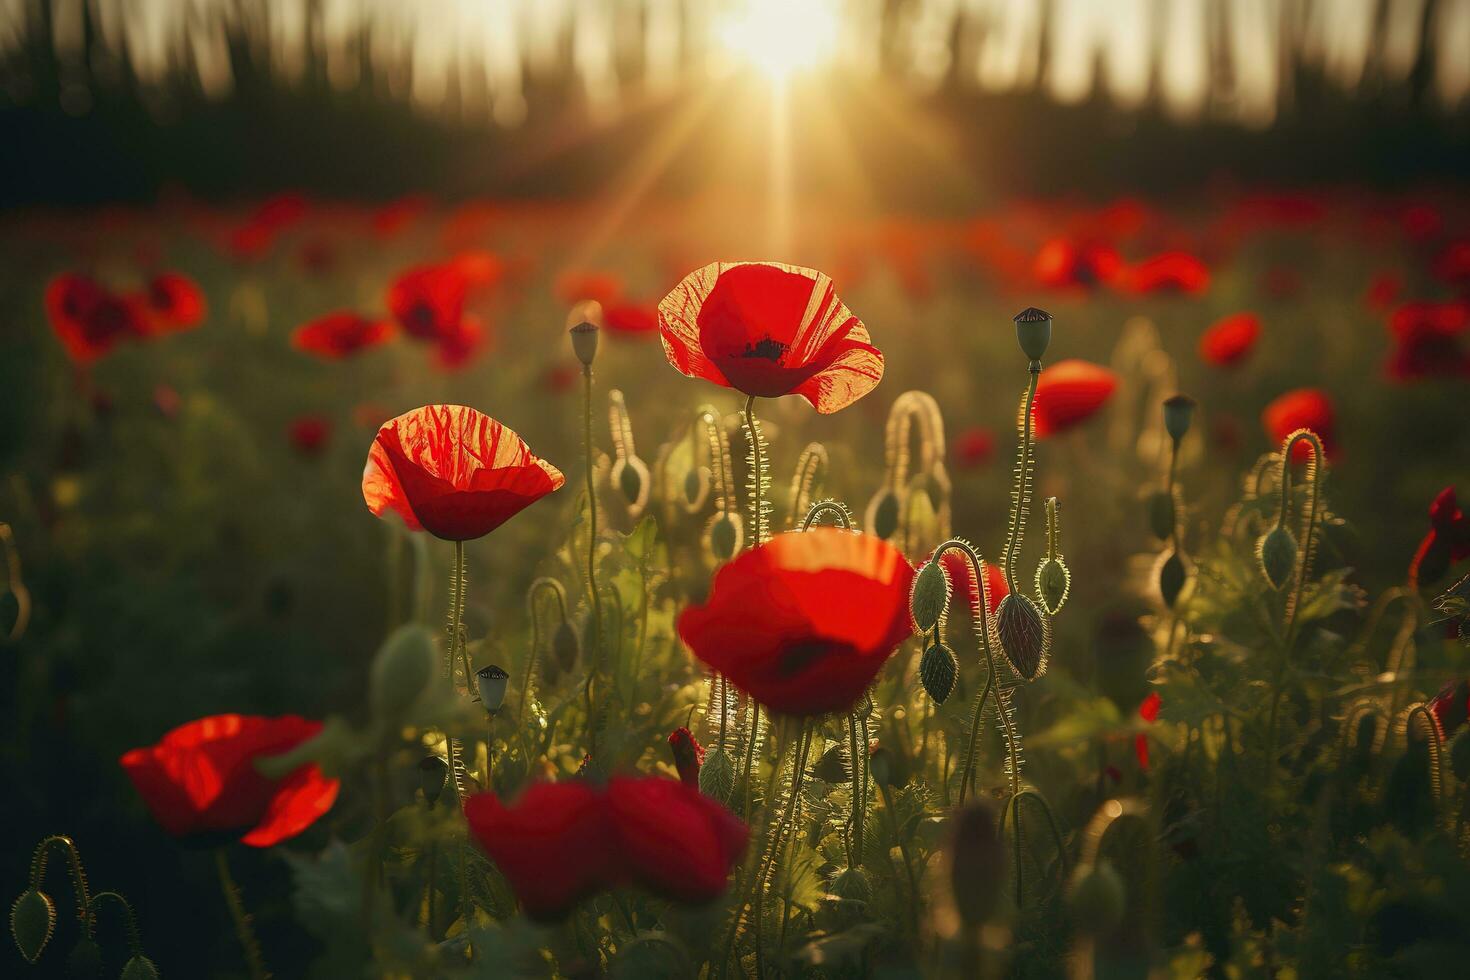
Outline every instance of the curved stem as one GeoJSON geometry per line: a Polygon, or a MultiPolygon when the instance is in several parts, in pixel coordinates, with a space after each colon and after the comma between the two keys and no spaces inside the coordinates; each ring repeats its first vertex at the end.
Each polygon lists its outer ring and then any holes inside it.
{"type": "Polygon", "coordinates": [[[851,530],[851,518],[845,507],[832,500],[822,500],[812,505],[808,511],[801,525],[801,531],[808,531],[823,515],[830,515],[835,518],[837,523],[842,530],[851,530]]]}
{"type": "Polygon", "coordinates": [[[29,884],[31,888],[38,889],[42,883],[47,869],[49,852],[53,847],[61,847],[67,858],[69,876],[72,882],[76,901],[78,919],[87,935],[92,935],[88,911],[90,903],[88,882],[78,849],[72,839],[64,835],[49,835],[41,840],[34,850],[30,868],[29,884]]]}
{"type": "Polygon", "coordinates": [[[1029,503],[1033,408],[1041,366],[1038,361],[1031,361],[1029,378],[1022,423],[1022,442],[1020,447],[1010,523],[1002,563],[1009,593],[1017,592],[1015,581],[1015,563],[1016,551],[1023,536],[1029,503]]]}
{"type": "Polygon", "coordinates": [[[1315,530],[1319,514],[1321,473],[1325,460],[1322,444],[1316,435],[1309,430],[1299,430],[1288,439],[1283,453],[1282,496],[1280,521],[1284,521],[1289,502],[1290,482],[1290,461],[1295,445],[1300,442],[1308,442],[1312,451],[1312,461],[1305,475],[1310,485],[1310,501],[1297,577],[1287,606],[1285,627],[1283,633],[1285,645],[1290,649],[1298,610],[1313,556],[1315,530]]]}
{"type": "Polygon", "coordinates": [[[141,939],[134,910],[124,896],[114,891],[104,891],[93,896],[88,904],[88,927],[95,927],[98,906],[105,900],[110,900],[121,908],[125,918],[126,931],[130,954],[134,956],[143,956],[141,939]]]}
{"type": "Polygon", "coordinates": [[[244,907],[240,893],[231,875],[225,851],[221,848],[215,851],[215,861],[221,887],[234,924],[237,937],[243,947],[248,971],[252,980],[266,980],[270,975],[265,966],[259,945],[254,933],[251,917],[244,907]]]}

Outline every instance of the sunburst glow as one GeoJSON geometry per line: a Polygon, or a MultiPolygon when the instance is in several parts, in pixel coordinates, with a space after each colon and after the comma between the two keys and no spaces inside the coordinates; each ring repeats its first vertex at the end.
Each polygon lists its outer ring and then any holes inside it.
{"type": "Polygon", "coordinates": [[[714,34],[719,46],[737,62],[757,72],[773,82],[783,82],[794,75],[821,67],[831,61],[838,47],[839,23],[834,4],[827,0],[748,0],[727,13],[718,23],[714,34]]]}

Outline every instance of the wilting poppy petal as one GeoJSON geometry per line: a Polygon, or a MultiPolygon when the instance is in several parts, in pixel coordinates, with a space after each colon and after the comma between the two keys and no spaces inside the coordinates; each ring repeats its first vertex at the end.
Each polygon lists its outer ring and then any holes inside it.
{"type": "Polygon", "coordinates": [[[743,853],[748,839],[748,828],[720,804],[677,781],[656,777],[614,777],[607,786],[607,810],[615,831],[616,851],[625,872],[634,882],[663,897],[686,902],[707,902],[725,893],[731,871],[743,853]]]}
{"type": "Polygon", "coordinates": [[[1104,406],[1116,388],[1116,376],[1107,368],[1083,360],[1067,359],[1046,367],[1038,381],[1033,412],[1035,436],[1043,438],[1068,430],[1086,421],[1104,406]]]}
{"type": "Polygon", "coordinates": [[[343,359],[385,342],[393,336],[394,326],[390,321],[368,318],[350,310],[339,310],[321,316],[300,327],[292,334],[291,345],[298,350],[328,360],[343,359]]]}
{"type": "Polygon", "coordinates": [[[598,892],[614,880],[615,862],[620,858],[619,849],[608,839],[604,797],[585,779],[556,783],[536,783],[527,788],[512,805],[506,806],[493,792],[474,795],[465,800],[464,811],[471,835],[509,882],[530,918],[540,921],[555,921],[564,917],[579,900],[598,892]]]}
{"type": "MultiPolygon", "coordinates": [[[[1286,392],[1267,405],[1262,414],[1262,421],[1267,436],[1278,448],[1292,432],[1302,428],[1310,429],[1319,437],[1329,458],[1335,456],[1335,409],[1329,396],[1319,389],[1305,388],[1286,392]]],[[[1303,463],[1311,457],[1310,445],[1299,442],[1293,451],[1293,463],[1303,463]]]]}
{"type": "Polygon", "coordinates": [[[172,730],[155,746],[131,750],[119,760],[157,822],[170,835],[212,845],[238,839],[252,846],[267,847],[300,833],[329,810],[337,795],[339,781],[325,778],[315,764],[304,765],[282,779],[271,779],[257,771],[256,762],[288,751],[320,732],[321,723],[294,716],[275,718],[235,715],[205,717],[172,730]]]}
{"type": "Polygon", "coordinates": [[[687,608],[678,619],[678,632],[695,656],[772,710],[792,715],[817,715],[849,708],[864,692],[897,646],[912,633],[907,599],[913,571],[900,552],[882,539],[828,528],[784,535],[742,553],[716,572],[708,603],[687,608]]]}
{"type": "Polygon", "coordinates": [[[1256,313],[1242,312],[1223,318],[1210,327],[1201,337],[1199,344],[1199,354],[1202,360],[1214,365],[1225,367],[1235,365],[1246,357],[1253,348],[1259,336],[1261,327],[1260,320],[1256,313]]]}
{"type": "Polygon", "coordinates": [[[392,509],[411,530],[423,529],[445,540],[469,540],[488,534],[530,504],[562,486],[565,478],[557,468],[533,455],[527,445],[515,433],[497,421],[471,408],[449,405],[428,405],[395,418],[381,426],[369,453],[362,484],[364,500],[377,517],[392,509]]]}
{"type": "Polygon", "coordinates": [[[84,276],[68,273],[57,276],[48,283],[45,294],[45,304],[50,324],[71,358],[78,363],[85,364],[100,358],[120,341],[147,335],[148,329],[138,305],[114,294],[96,281],[84,276]]]}

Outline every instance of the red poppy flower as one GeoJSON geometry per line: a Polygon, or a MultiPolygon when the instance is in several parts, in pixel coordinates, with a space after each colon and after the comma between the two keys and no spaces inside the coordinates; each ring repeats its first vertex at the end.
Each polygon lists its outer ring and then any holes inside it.
{"type": "Polygon", "coordinates": [[[488,534],[530,504],[562,486],[565,478],[557,468],[533,455],[521,438],[497,421],[473,409],[451,405],[428,405],[390,420],[380,428],[369,453],[362,484],[364,500],[377,517],[392,509],[412,531],[422,529],[445,540],[470,540],[488,534]]]}
{"type": "Polygon", "coordinates": [[[300,194],[284,193],[271,198],[262,203],[241,226],[232,233],[228,242],[229,251],[236,257],[242,259],[257,259],[270,250],[280,232],[299,222],[307,214],[308,206],[306,198],[300,194]]]}
{"type": "Polygon", "coordinates": [[[146,290],[138,299],[145,313],[144,323],[150,333],[164,333],[191,329],[202,323],[207,314],[206,300],[198,285],[185,276],[175,273],[163,273],[150,280],[146,290]]]}
{"type": "Polygon", "coordinates": [[[1470,285],[1470,240],[1455,240],[1446,245],[1433,260],[1432,271],[1435,278],[1452,287],[1459,287],[1470,285]]]}
{"type": "Polygon", "coordinates": [[[1037,253],[1032,264],[1032,271],[1039,285],[1049,288],[1090,287],[1114,282],[1123,269],[1123,261],[1115,249],[1099,242],[1091,241],[1078,242],[1067,238],[1055,238],[1046,242],[1037,253]]]}
{"type": "Polygon", "coordinates": [[[249,846],[268,847],[302,832],[330,809],[338,793],[338,780],[325,778],[316,764],[306,764],[281,779],[270,779],[256,770],[256,761],[288,751],[319,733],[322,723],[293,716],[274,718],[228,714],[203,718],[173,729],[155,746],[133,749],[122,756],[120,762],[156,821],[169,835],[212,845],[238,839],[249,846]]]}
{"type": "Polygon", "coordinates": [[[578,779],[559,783],[536,783],[529,786],[511,806],[504,805],[494,793],[473,794],[464,802],[464,811],[471,834],[509,882],[528,916],[541,922],[562,919],[578,901],[599,891],[615,880],[620,849],[607,837],[604,796],[587,781],[578,779]]]}
{"type": "Polygon", "coordinates": [[[46,288],[45,303],[50,325],[73,360],[81,364],[91,363],[108,352],[120,341],[146,335],[148,331],[139,306],[116,295],[91,278],[67,272],[52,279],[46,288]]]}
{"type": "Polygon", "coordinates": [[[1443,735],[1446,739],[1451,738],[1461,726],[1470,720],[1470,681],[1462,679],[1448,683],[1429,703],[1428,708],[1438,721],[1443,735]]]}
{"type": "Polygon", "coordinates": [[[837,298],[830,278],[813,270],[776,263],[713,263],[690,274],[658,305],[660,334],[670,363],[688,377],[699,377],[759,398],[798,393],[823,414],[835,412],[871,391],[882,377],[883,359],[861,321],[837,298]]]}
{"type": "Polygon", "coordinates": [[[553,287],[554,294],[561,303],[569,306],[584,302],[596,302],[604,306],[612,305],[622,297],[624,288],[621,278],[611,272],[581,270],[565,270],[557,278],[553,287]]]}
{"type": "Polygon", "coordinates": [[[478,353],[490,344],[491,334],[478,317],[464,316],[454,328],[437,340],[434,346],[434,359],[437,366],[445,370],[455,370],[465,365],[478,353]]]}
{"type": "Polygon", "coordinates": [[[385,342],[392,337],[395,328],[390,321],[368,318],[350,310],[338,310],[316,318],[296,329],[292,334],[291,343],[295,349],[328,360],[343,359],[385,342]]]}
{"type": "Polygon", "coordinates": [[[1173,251],[1158,254],[1126,268],[1119,276],[1119,284],[1124,291],[1139,294],[1154,294],[1174,292],[1188,294],[1202,293],[1208,288],[1210,277],[1209,271],[1201,259],[1186,252],[1173,251]]]}
{"type": "Polygon", "coordinates": [[[1086,421],[1104,406],[1116,388],[1117,380],[1114,372],[1102,366],[1078,359],[1066,359],[1047,367],[1039,379],[1033,408],[1034,430],[1037,438],[1045,438],[1068,430],[1086,421]]]}
{"type": "Polygon", "coordinates": [[[952,450],[957,467],[961,469],[971,469],[987,465],[994,456],[996,444],[993,432],[987,428],[976,426],[967,429],[958,434],[953,443],[952,450]]]}
{"type": "Polygon", "coordinates": [[[1386,312],[1394,303],[1402,292],[1403,284],[1400,277],[1392,273],[1379,273],[1370,283],[1364,298],[1365,305],[1371,310],[1377,312],[1386,312]]]}
{"type": "MultiPolygon", "coordinates": [[[[952,589],[952,605],[956,602],[963,602],[972,613],[978,609],[980,598],[974,578],[971,573],[969,561],[958,551],[946,551],[942,561],[952,589]]],[[[988,599],[987,613],[993,617],[1008,591],[1003,568],[995,562],[986,562],[984,566],[988,599]]],[[[933,557],[932,551],[919,566],[920,571],[933,557]]]]}
{"type": "Polygon", "coordinates": [[[611,333],[635,337],[649,336],[658,331],[658,316],[656,308],[632,303],[615,303],[605,307],[603,313],[603,324],[611,333]]]}
{"type": "Polygon", "coordinates": [[[636,883],[658,895],[683,902],[700,903],[713,900],[725,892],[731,870],[745,851],[748,835],[746,826],[718,803],[679,782],[657,777],[621,777],[611,779],[606,790],[607,810],[615,832],[616,850],[625,874],[636,883]]]}
{"type": "MultiPolygon", "coordinates": [[[[1292,432],[1302,428],[1310,429],[1319,437],[1329,458],[1335,455],[1335,408],[1329,396],[1320,389],[1304,388],[1286,392],[1267,405],[1262,414],[1262,422],[1267,436],[1278,448],[1292,432]]],[[[1307,443],[1297,443],[1293,451],[1293,463],[1305,463],[1310,457],[1312,451],[1307,443]]]]}
{"type": "Polygon", "coordinates": [[[500,274],[500,263],[486,252],[464,254],[447,262],[416,266],[402,273],[389,287],[385,302],[391,314],[409,335],[421,340],[440,341],[462,334],[465,304],[471,290],[493,284],[500,274]]]}
{"type": "MultiPolygon", "coordinates": [[[[1151,691],[1139,706],[1138,713],[1141,719],[1150,724],[1157,720],[1161,706],[1161,697],[1157,691],[1151,691]]],[[[1148,740],[1146,735],[1140,733],[1135,735],[1134,746],[1140,769],[1147,772],[1149,768],[1150,757],[1148,740]]]]}
{"type": "Polygon", "coordinates": [[[288,438],[295,450],[303,456],[313,457],[319,455],[325,447],[331,433],[331,422],[322,416],[306,415],[294,419],[288,427],[288,438]]]}
{"type": "Polygon", "coordinates": [[[1417,380],[1428,377],[1464,377],[1470,374],[1470,351],[1463,343],[1470,330],[1470,302],[1458,301],[1445,303],[1413,302],[1400,306],[1390,317],[1389,328],[1393,343],[1387,366],[1389,377],[1401,381],[1417,380]]]}
{"type": "Polygon", "coordinates": [[[705,756],[705,750],[686,726],[675,729],[670,735],[668,741],[681,782],[685,785],[698,789],[699,772],[705,756]]]}
{"type": "Polygon", "coordinates": [[[1241,312],[1223,318],[1210,327],[1201,337],[1199,344],[1199,354],[1202,360],[1215,365],[1225,367],[1237,364],[1249,354],[1259,337],[1261,326],[1259,316],[1250,312],[1241,312]]]}
{"type": "Polygon", "coordinates": [[[1414,584],[1433,584],[1455,563],[1470,557],[1470,521],[1459,507],[1454,487],[1450,486],[1439,492],[1429,509],[1431,529],[1421,542],[1409,565],[1409,581],[1414,584]]]}
{"type": "Polygon", "coordinates": [[[784,534],[744,552],[716,572],[708,603],[687,608],[678,619],[678,632],[695,656],[772,710],[792,715],[818,715],[847,709],[862,695],[894,650],[913,631],[907,604],[913,571],[899,550],[881,539],[825,527],[804,533],[784,534]]]}

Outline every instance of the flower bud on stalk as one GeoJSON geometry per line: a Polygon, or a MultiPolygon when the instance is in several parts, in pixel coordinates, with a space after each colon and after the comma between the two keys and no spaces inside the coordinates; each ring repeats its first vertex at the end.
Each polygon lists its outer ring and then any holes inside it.
{"type": "Polygon", "coordinates": [[[496,714],[504,703],[509,676],[505,670],[497,665],[489,665],[476,672],[477,690],[482,703],[490,714],[496,714]]]}
{"type": "Polygon", "coordinates": [[[1280,591],[1289,581],[1296,564],[1298,548],[1294,535],[1283,525],[1279,525],[1261,538],[1258,544],[1257,554],[1262,571],[1272,589],[1280,591]]]}
{"type": "Polygon", "coordinates": [[[1196,404],[1195,400],[1183,394],[1177,394],[1163,402],[1163,416],[1166,430],[1176,446],[1190,429],[1196,404]]]}

